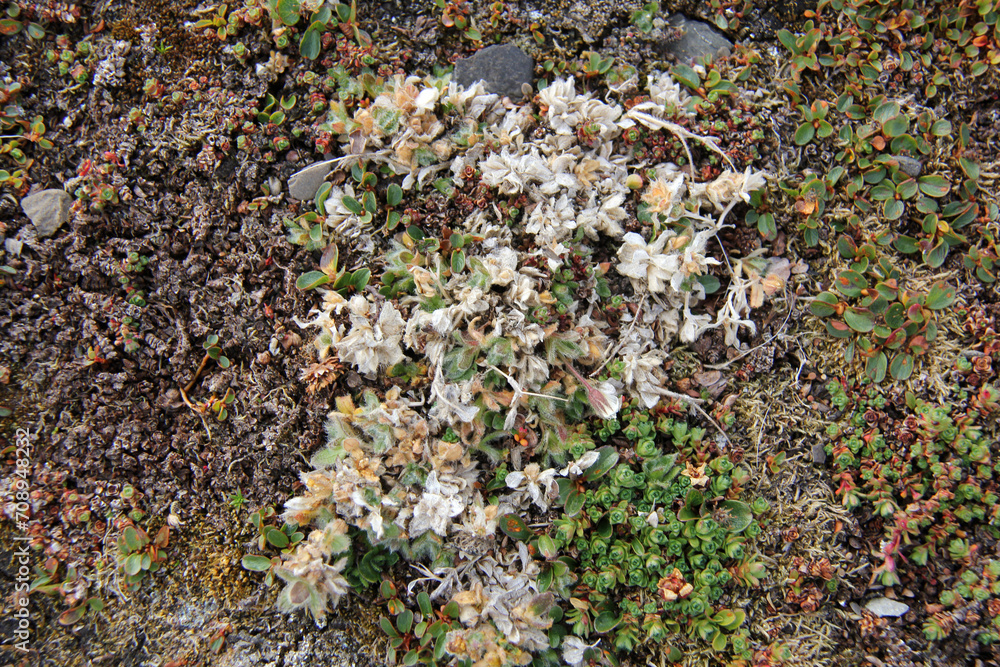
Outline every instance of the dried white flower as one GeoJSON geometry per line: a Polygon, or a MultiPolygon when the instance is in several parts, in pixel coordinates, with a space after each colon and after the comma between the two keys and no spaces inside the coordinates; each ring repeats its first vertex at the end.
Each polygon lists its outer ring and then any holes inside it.
{"type": "Polygon", "coordinates": [[[333,345],[341,361],[354,364],[358,371],[370,378],[375,376],[379,369],[391,367],[405,358],[399,345],[404,332],[405,324],[400,314],[391,303],[384,303],[374,325],[369,319],[370,307],[365,298],[359,295],[350,300],[352,328],[349,333],[333,345]]]}
{"type": "Polygon", "coordinates": [[[556,469],[549,469],[542,471],[539,465],[535,463],[530,463],[521,471],[515,471],[508,473],[505,480],[507,487],[515,492],[508,497],[515,506],[526,507],[528,498],[543,511],[547,511],[550,503],[558,497],[558,486],[555,479],[556,469]]]}
{"type": "Polygon", "coordinates": [[[424,491],[419,502],[413,510],[413,515],[409,525],[409,532],[411,537],[416,537],[430,530],[443,537],[447,535],[452,519],[465,511],[466,501],[459,496],[460,486],[453,484],[442,484],[438,477],[437,471],[432,471],[426,478],[424,491]]]}

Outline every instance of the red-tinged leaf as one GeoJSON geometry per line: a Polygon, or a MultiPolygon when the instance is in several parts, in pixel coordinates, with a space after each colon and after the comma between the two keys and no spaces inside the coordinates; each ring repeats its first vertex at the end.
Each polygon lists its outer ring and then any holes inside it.
{"type": "Polygon", "coordinates": [[[169,541],[169,527],[165,525],[158,531],[156,536],[154,540],[154,545],[159,548],[167,548],[169,541]]]}
{"type": "Polygon", "coordinates": [[[65,626],[70,626],[80,621],[86,613],[87,607],[84,603],[74,608],[67,610],[60,615],[58,619],[59,624],[65,626]]]}
{"type": "Polygon", "coordinates": [[[894,350],[899,348],[906,340],[906,331],[902,328],[897,328],[887,337],[883,345],[889,349],[894,350]]]}
{"type": "Polygon", "coordinates": [[[909,343],[908,347],[913,354],[920,355],[926,354],[929,349],[929,344],[923,336],[915,336],[909,343]]]}
{"type": "Polygon", "coordinates": [[[507,514],[499,518],[498,525],[505,534],[514,539],[525,541],[532,537],[534,533],[525,523],[520,517],[514,514],[507,514]]]}
{"type": "Polygon", "coordinates": [[[830,335],[836,338],[850,338],[854,333],[848,325],[838,320],[834,320],[825,322],[826,328],[830,335]]]}

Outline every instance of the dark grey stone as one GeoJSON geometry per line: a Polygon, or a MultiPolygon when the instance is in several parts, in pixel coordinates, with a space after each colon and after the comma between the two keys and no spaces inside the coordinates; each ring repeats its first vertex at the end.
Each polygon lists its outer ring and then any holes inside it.
{"type": "Polygon", "coordinates": [[[670,30],[671,38],[662,42],[662,48],[664,52],[674,55],[680,63],[689,64],[700,58],[708,56],[713,59],[729,54],[733,46],[733,42],[706,23],[689,19],[681,14],[673,14],[666,22],[666,26],[675,30],[670,30]],[[679,30],[680,36],[676,34],[679,30]]]}
{"type": "Polygon", "coordinates": [[[811,455],[813,463],[823,465],[826,461],[826,454],[824,444],[815,443],[811,448],[811,455]]]}
{"type": "Polygon", "coordinates": [[[487,47],[468,58],[462,59],[456,62],[454,76],[458,84],[467,87],[480,80],[485,81],[486,89],[490,92],[508,96],[514,99],[522,97],[522,85],[526,83],[531,84],[533,73],[533,59],[511,43],[487,47]]]}
{"type": "Polygon", "coordinates": [[[922,162],[913,158],[905,156],[894,156],[894,158],[899,164],[900,170],[912,177],[916,177],[920,175],[922,171],[922,162]]]}
{"type": "Polygon", "coordinates": [[[34,225],[38,238],[48,238],[55,234],[59,227],[68,221],[72,197],[62,189],[48,189],[29,195],[21,200],[21,207],[34,225]]]}

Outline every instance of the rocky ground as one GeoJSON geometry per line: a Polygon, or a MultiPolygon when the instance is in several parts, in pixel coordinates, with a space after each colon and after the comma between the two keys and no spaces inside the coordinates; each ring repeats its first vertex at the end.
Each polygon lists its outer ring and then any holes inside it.
{"type": "MultiPolygon", "coordinates": [[[[80,4],[13,2],[0,29],[3,135],[30,134],[31,140],[0,139],[0,233],[6,240],[0,266],[0,438],[6,487],[0,572],[4,587],[0,663],[31,665],[384,665],[387,640],[377,621],[386,611],[374,587],[351,596],[321,629],[306,614],[284,615],[273,608],[279,588],[240,565],[244,555],[260,551],[250,512],[280,506],[302,489],[299,475],[325,438],[323,422],[335,396],[358,392],[369,383],[350,367],[320,391],[308,391],[302,372],[316,361],[310,334],[295,324],[320,302],[315,293],[295,288],[298,277],[316,266],[319,253],[289,244],[283,220],[308,209],[289,193],[289,177],[320,158],[339,155],[339,143],[318,133],[310,109],[318,78],[335,65],[382,67],[379,73],[431,73],[494,43],[514,44],[534,59],[533,81],[573,72],[587,82],[588,52],[647,71],[681,64],[699,27],[661,21],[675,12],[714,23],[743,19],[698,42],[731,74],[757,55],[738,98],[768,123],[752,141],[726,140],[739,166],[767,171],[776,231],[767,244],[771,255],[808,263],[808,272],[791,279],[784,297],[753,313],[757,332],[727,351],[720,331],[672,354],[673,390],[732,401],[729,435],[752,475],[746,491],[772,505],[756,547],[769,572],[758,586],[733,592],[735,604],[746,609],[754,664],[837,665],[997,664],[996,652],[975,637],[991,628],[993,592],[973,604],[939,610],[938,595],[974,564],[971,555],[935,569],[913,567],[895,587],[875,578],[887,523],[867,503],[850,512],[833,478],[837,420],[843,411],[825,386],[829,379],[864,377],[806,305],[848,264],[837,252],[838,233],[825,221],[852,204],[841,188],[827,201],[818,244],[805,243],[801,223],[811,215],[817,199],[798,187],[837,165],[839,146],[793,139],[803,118],[788,102],[789,83],[799,78],[777,31],[802,33],[811,3],[663,3],[650,32],[636,27],[638,0],[453,2],[479,25],[481,41],[463,33],[436,2],[359,2],[355,21],[375,45],[366,52],[335,29],[322,37],[322,56],[311,61],[253,22],[254,2],[228,8],[239,29],[225,40],[204,33],[227,26],[215,6],[147,0],[134,4],[115,0],[80,4]],[[159,541],[162,568],[131,588],[116,556],[127,518],[159,541]],[[18,539],[31,539],[30,652],[17,650],[18,539]],[[30,491],[30,517],[17,517],[18,469],[30,491]],[[864,611],[873,598],[905,601],[907,610],[864,611]],[[925,622],[942,612],[947,632],[932,641],[925,622]],[[32,194],[52,188],[67,193],[25,203],[32,194]]],[[[960,371],[961,359],[991,358],[998,299],[994,283],[978,279],[963,258],[973,246],[990,253],[988,207],[996,204],[996,72],[974,75],[968,61],[948,70],[933,106],[937,116],[969,129],[966,156],[980,164],[976,234],[936,268],[899,258],[911,284],[927,286],[944,278],[957,288],[958,303],[937,316],[942,338],[909,381],[884,384],[889,400],[904,404],[904,390],[928,401],[959,402],[950,385],[976,392],[993,374],[989,363],[960,371]]],[[[837,100],[845,74],[825,75],[817,64],[798,83],[807,99],[837,100]]],[[[728,253],[746,253],[761,245],[761,233],[743,217],[721,239],[728,253]]],[[[684,638],[684,664],[745,664],[684,638]]],[[[999,554],[982,516],[962,525],[981,557],[999,554]]],[[[370,256],[360,249],[342,249],[341,264],[380,273],[381,242],[370,256]]],[[[922,107],[923,85],[877,79],[889,95],[922,107]]],[[[927,173],[957,173],[960,155],[941,151],[921,158],[927,173]]],[[[854,236],[859,245],[893,226],[873,214],[854,236]]],[[[444,223],[454,214],[445,198],[428,197],[430,209],[444,223]]],[[[630,664],[667,664],[655,648],[626,659],[630,664]]],[[[882,426],[904,415],[885,408],[882,426]]],[[[697,152],[698,168],[708,167],[708,151],[697,152]]],[[[995,414],[981,428],[995,435],[995,414]]]]}

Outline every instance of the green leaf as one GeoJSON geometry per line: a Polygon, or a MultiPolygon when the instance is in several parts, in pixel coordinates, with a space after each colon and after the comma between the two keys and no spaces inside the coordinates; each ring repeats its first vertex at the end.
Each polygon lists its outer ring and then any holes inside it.
{"type": "MultiPolygon", "coordinates": [[[[79,606],[65,611],[58,617],[58,622],[60,625],[67,626],[73,625],[81,620],[85,616],[87,609],[87,605],[81,603],[79,606]]],[[[0,34],[3,34],[1,29],[0,34]]]]}
{"type": "Polygon", "coordinates": [[[574,488],[568,492],[564,506],[566,514],[570,517],[576,516],[583,508],[586,499],[585,495],[574,488]]]}
{"type": "Polygon", "coordinates": [[[678,65],[671,72],[673,78],[683,84],[696,91],[701,85],[700,76],[690,67],[686,65],[678,65]]]}
{"type": "Polygon", "coordinates": [[[882,104],[876,109],[873,115],[873,119],[878,122],[884,124],[888,121],[899,116],[900,114],[900,107],[898,103],[889,101],[882,104]]]}
{"type": "MultiPolygon", "coordinates": [[[[765,213],[758,218],[757,223],[758,230],[765,240],[772,241],[777,238],[777,231],[774,216],[772,213],[765,213]]],[[[702,276],[698,278],[711,276],[711,274],[705,274],[702,276]]]]}
{"type": "Polygon", "coordinates": [[[948,194],[950,187],[950,183],[943,177],[938,175],[921,176],[918,180],[919,187],[921,192],[930,197],[940,198],[948,194]]]}
{"type": "Polygon", "coordinates": [[[730,532],[738,534],[743,532],[753,521],[753,516],[752,511],[749,505],[741,501],[735,500],[724,500],[719,506],[728,512],[728,517],[724,523],[730,532]]]}
{"type": "Polygon", "coordinates": [[[394,183],[388,186],[387,191],[387,202],[388,206],[393,207],[397,206],[401,202],[403,194],[402,188],[394,183]]]}
{"type": "Polygon", "coordinates": [[[865,372],[867,376],[875,382],[879,383],[883,381],[885,377],[887,368],[887,358],[884,352],[879,351],[876,355],[868,359],[866,363],[865,372]]]}
{"type": "Polygon", "coordinates": [[[461,250],[454,250],[451,255],[451,259],[450,263],[452,272],[454,274],[458,274],[464,269],[466,262],[465,253],[461,250]]]}
{"type": "Polygon", "coordinates": [[[932,248],[923,252],[922,256],[925,263],[932,268],[938,268],[943,264],[947,257],[949,246],[943,239],[932,248]]]}
{"type": "Polygon", "coordinates": [[[723,651],[726,647],[727,643],[727,636],[720,631],[718,631],[711,643],[713,650],[719,652],[723,651]]]}
{"type": "Polygon", "coordinates": [[[835,338],[848,338],[852,336],[854,332],[845,323],[838,320],[824,322],[828,333],[835,338]]]}
{"type": "Polygon", "coordinates": [[[299,0],[277,0],[275,7],[275,13],[282,23],[288,26],[292,26],[296,24],[300,18],[300,7],[299,0]]]}
{"type": "Polygon", "coordinates": [[[345,207],[349,210],[356,215],[361,215],[363,211],[363,207],[359,201],[352,197],[346,195],[342,197],[342,202],[345,207]]]}
{"type": "Polygon", "coordinates": [[[605,611],[599,614],[594,621],[594,630],[598,633],[602,634],[610,631],[616,627],[620,622],[621,618],[616,616],[614,613],[605,611]]]}
{"type": "Polygon", "coordinates": [[[405,634],[409,633],[412,627],[413,619],[414,616],[412,610],[406,609],[398,615],[396,619],[396,626],[401,634],[405,634]]]}
{"type": "Polygon", "coordinates": [[[865,309],[855,308],[848,308],[844,313],[844,319],[848,326],[855,331],[861,333],[866,333],[874,330],[874,319],[871,313],[865,309]]]}
{"type": "Polygon", "coordinates": [[[868,288],[868,281],[859,272],[852,270],[847,270],[840,273],[835,280],[834,285],[836,289],[847,297],[856,298],[861,296],[861,290],[868,288]]]}
{"type": "Polygon", "coordinates": [[[350,285],[358,292],[362,291],[367,285],[370,279],[371,274],[370,270],[366,268],[362,268],[355,271],[351,276],[350,285]]]}
{"type": "Polygon", "coordinates": [[[940,310],[953,304],[957,297],[956,290],[942,280],[934,283],[929,291],[925,301],[925,305],[932,310],[940,310]]]}
{"type": "Polygon", "coordinates": [[[321,51],[321,38],[322,30],[326,27],[318,22],[313,22],[310,26],[303,34],[299,45],[300,53],[304,58],[311,60],[315,60],[319,55],[321,51]]]}
{"type": "Polygon", "coordinates": [[[813,138],[815,134],[815,129],[811,123],[804,123],[797,128],[794,134],[793,140],[798,145],[804,145],[810,142],[813,138]]]}
{"type": "Polygon", "coordinates": [[[948,120],[938,120],[931,125],[931,134],[938,137],[947,136],[951,134],[953,130],[952,125],[948,120]]]}
{"type": "Polygon", "coordinates": [[[810,311],[815,315],[819,317],[830,317],[836,313],[836,306],[840,301],[832,292],[823,292],[816,297],[814,301],[810,304],[810,311]]]}
{"type": "Polygon", "coordinates": [[[889,370],[891,377],[895,380],[900,381],[904,381],[910,377],[914,369],[914,361],[913,356],[905,352],[899,352],[893,358],[889,370]]]}
{"type": "Polygon", "coordinates": [[[884,217],[888,220],[898,220],[903,214],[905,210],[905,205],[902,200],[894,199],[890,199],[885,202],[884,207],[884,217]]]}
{"type": "Polygon", "coordinates": [[[792,53],[797,55],[799,52],[794,34],[785,29],[780,29],[777,34],[778,38],[782,45],[792,53]]]}
{"type": "Polygon", "coordinates": [[[268,527],[265,532],[266,541],[278,549],[282,549],[288,546],[289,540],[287,535],[283,532],[273,527],[268,527]]]}
{"type": "Polygon", "coordinates": [[[898,137],[905,134],[909,128],[909,120],[904,116],[897,116],[886,121],[883,125],[883,131],[887,137],[891,138],[898,137]]]}
{"type": "Polygon", "coordinates": [[[331,281],[331,277],[321,271],[311,271],[299,277],[296,282],[296,287],[301,290],[309,290],[326,284],[331,281]]]}
{"type": "Polygon", "coordinates": [[[583,477],[584,481],[593,481],[605,475],[618,462],[619,456],[617,450],[611,446],[606,446],[597,450],[598,456],[598,460],[584,472],[583,477]]]}
{"type": "Polygon", "coordinates": [[[507,514],[500,517],[498,521],[498,525],[505,534],[514,539],[521,541],[526,541],[532,537],[534,533],[525,523],[520,517],[514,514],[507,514]]]}
{"type": "Polygon", "coordinates": [[[142,568],[142,557],[138,554],[132,554],[125,559],[124,568],[125,573],[130,576],[133,576],[140,572],[142,568]]]}
{"type": "Polygon", "coordinates": [[[243,568],[250,571],[261,572],[269,570],[272,565],[271,559],[264,556],[247,554],[243,557],[242,562],[243,568]]]}
{"type": "Polygon", "coordinates": [[[134,527],[129,526],[124,529],[122,536],[128,553],[134,552],[141,548],[142,544],[139,538],[138,533],[134,527]]]}
{"type": "Polygon", "coordinates": [[[966,158],[962,157],[959,160],[961,167],[969,179],[978,180],[980,175],[980,168],[978,164],[966,158]]]}

